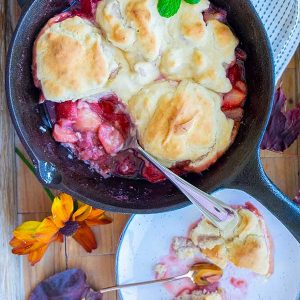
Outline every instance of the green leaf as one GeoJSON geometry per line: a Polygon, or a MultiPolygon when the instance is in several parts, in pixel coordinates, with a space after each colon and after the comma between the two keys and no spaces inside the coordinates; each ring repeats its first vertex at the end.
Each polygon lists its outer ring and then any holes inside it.
{"type": "Polygon", "coordinates": [[[183,0],[186,2],[190,4],[196,4],[200,2],[202,0],[183,0]]]}
{"type": "Polygon", "coordinates": [[[168,18],[176,14],[179,9],[181,2],[181,0],[159,0],[157,6],[158,11],[161,16],[164,17],[168,18]]]}

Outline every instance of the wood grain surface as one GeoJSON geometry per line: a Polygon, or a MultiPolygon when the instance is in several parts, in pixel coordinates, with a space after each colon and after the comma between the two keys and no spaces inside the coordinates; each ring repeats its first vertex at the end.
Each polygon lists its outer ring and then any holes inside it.
{"type": "MultiPolygon", "coordinates": [[[[14,132],[7,110],[4,87],[4,75],[5,57],[11,35],[20,13],[17,3],[11,0],[1,0],[0,5],[0,39],[1,43],[0,50],[0,190],[1,194],[0,211],[0,232],[1,236],[0,253],[0,300],[6,300],[27,299],[32,288],[40,281],[54,273],[65,269],[65,256],[64,245],[57,244],[51,245],[42,261],[34,267],[29,266],[26,258],[12,256],[8,242],[11,237],[11,232],[17,225],[26,220],[41,220],[50,213],[50,203],[40,184],[32,174],[14,154],[14,145],[21,146],[19,141],[14,132]]],[[[69,267],[81,268],[87,273],[89,283],[96,289],[115,284],[114,264],[116,251],[120,235],[129,215],[111,214],[114,220],[112,224],[96,228],[95,232],[99,248],[90,255],[83,251],[72,239],[68,237],[66,246],[67,250],[69,267]]],[[[296,141],[285,153],[280,154],[267,151],[262,152],[263,164],[268,175],[288,196],[294,197],[299,188],[300,141],[296,141]]],[[[291,99],[288,106],[293,108],[300,100],[300,84],[299,73],[300,67],[299,50],[290,63],[282,78],[283,86],[287,97],[291,99]]],[[[104,300],[115,300],[118,296],[114,293],[105,295],[104,300]]]]}

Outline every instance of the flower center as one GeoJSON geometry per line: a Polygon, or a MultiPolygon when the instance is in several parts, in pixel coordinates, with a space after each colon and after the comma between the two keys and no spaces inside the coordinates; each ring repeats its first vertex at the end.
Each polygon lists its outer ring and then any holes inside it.
{"type": "Polygon", "coordinates": [[[61,231],[59,232],[66,236],[72,236],[76,231],[79,227],[79,224],[77,222],[73,221],[68,221],[64,224],[66,225],[58,231],[61,231]]]}

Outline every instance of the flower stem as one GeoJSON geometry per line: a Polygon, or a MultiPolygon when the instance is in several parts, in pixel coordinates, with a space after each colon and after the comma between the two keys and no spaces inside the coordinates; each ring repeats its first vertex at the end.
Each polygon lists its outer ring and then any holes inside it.
{"type": "MultiPolygon", "coordinates": [[[[25,164],[34,175],[36,175],[35,173],[35,169],[33,165],[25,156],[18,147],[15,147],[15,151],[16,153],[19,157],[25,164]]],[[[43,187],[49,198],[52,201],[52,203],[55,197],[54,195],[49,188],[45,187],[43,187]]]]}
{"type": "Polygon", "coordinates": [[[68,237],[64,236],[64,247],[65,257],[65,261],[66,271],[68,268],[68,260],[67,245],[67,238],[68,237]]]}

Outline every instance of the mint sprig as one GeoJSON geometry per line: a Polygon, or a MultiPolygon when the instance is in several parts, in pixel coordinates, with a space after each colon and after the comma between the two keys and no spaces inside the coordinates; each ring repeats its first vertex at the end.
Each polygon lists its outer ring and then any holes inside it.
{"type": "Polygon", "coordinates": [[[164,17],[169,18],[177,13],[180,7],[181,1],[182,0],[159,0],[157,6],[158,11],[161,16],[164,17]]]}
{"type": "Polygon", "coordinates": [[[190,4],[196,4],[200,2],[200,0],[183,0],[186,2],[190,4]]]}
{"type": "MultiPolygon", "coordinates": [[[[181,0],[158,0],[157,8],[159,13],[162,17],[169,18],[176,14],[177,13],[179,9],[181,4],[181,0]]],[[[196,4],[200,2],[202,0],[183,0],[186,2],[190,4],[196,4]]]]}

